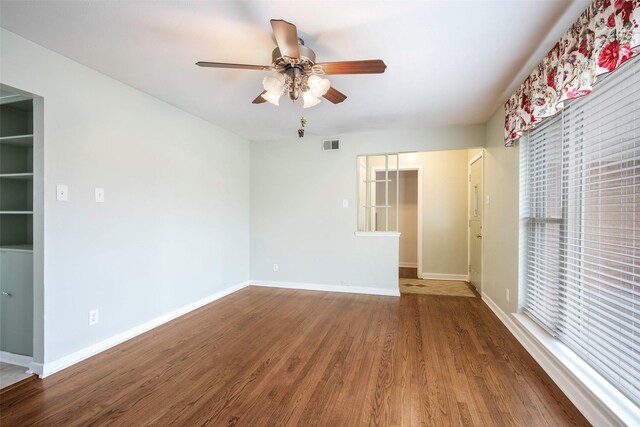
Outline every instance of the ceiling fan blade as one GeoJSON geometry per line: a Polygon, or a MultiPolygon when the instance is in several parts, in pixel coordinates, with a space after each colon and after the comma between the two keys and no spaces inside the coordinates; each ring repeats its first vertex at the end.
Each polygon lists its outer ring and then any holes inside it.
{"type": "Polygon", "coordinates": [[[332,87],[330,87],[328,91],[323,96],[324,98],[333,103],[336,104],[343,102],[347,97],[347,96],[332,87]]]}
{"type": "Polygon", "coordinates": [[[384,73],[387,66],[382,60],[363,60],[359,61],[331,62],[313,64],[314,71],[319,67],[324,73],[316,72],[316,74],[336,75],[339,74],[371,74],[384,73]]]}
{"type": "Polygon", "coordinates": [[[262,96],[262,95],[266,93],[266,90],[263,90],[260,95],[259,95],[251,102],[254,104],[259,104],[267,102],[262,96]]]}
{"type": "Polygon", "coordinates": [[[271,19],[271,23],[274,35],[279,49],[282,56],[285,56],[296,59],[300,59],[300,54],[298,46],[298,38],[296,26],[284,20],[271,19]]]}
{"type": "Polygon", "coordinates": [[[228,63],[210,62],[200,61],[195,64],[201,67],[224,68],[237,69],[254,70],[258,70],[263,71],[272,69],[272,67],[270,66],[257,65],[241,64],[228,63]]]}

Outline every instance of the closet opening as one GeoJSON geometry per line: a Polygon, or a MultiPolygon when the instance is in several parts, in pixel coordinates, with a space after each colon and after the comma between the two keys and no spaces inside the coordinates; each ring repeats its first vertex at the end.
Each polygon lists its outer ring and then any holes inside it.
{"type": "Polygon", "coordinates": [[[44,360],[44,343],[43,235],[44,218],[43,163],[43,99],[37,96],[6,85],[0,85],[0,383],[5,387],[22,380],[36,373],[41,374],[44,360]]]}

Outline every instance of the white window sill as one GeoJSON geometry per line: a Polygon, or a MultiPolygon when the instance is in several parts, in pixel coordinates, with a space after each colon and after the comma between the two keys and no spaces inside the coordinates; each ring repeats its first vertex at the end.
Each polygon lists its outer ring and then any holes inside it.
{"type": "Polygon", "coordinates": [[[606,408],[611,418],[619,421],[620,425],[636,425],[640,419],[640,408],[632,402],[605,379],[568,347],[550,334],[524,314],[513,313],[513,317],[522,328],[550,354],[547,355],[552,358],[572,376],[575,382],[579,384],[606,408]]]}
{"type": "Polygon", "coordinates": [[[400,232],[383,232],[379,231],[367,232],[360,232],[358,231],[354,233],[356,237],[394,237],[399,238],[401,234],[400,232]]]}

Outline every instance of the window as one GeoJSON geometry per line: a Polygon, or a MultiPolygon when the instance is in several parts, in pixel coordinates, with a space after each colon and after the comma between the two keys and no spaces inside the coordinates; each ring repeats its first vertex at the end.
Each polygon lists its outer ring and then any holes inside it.
{"type": "Polygon", "coordinates": [[[634,59],[598,83],[591,95],[574,101],[560,114],[545,121],[531,132],[521,144],[521,193],[522,271],[525,289],[524,312],[570,348],[633,402],[640,407],[640,59],[634,59]]]}
{"type": "Polygon", "coordinates": [[[398,154],[390,154],[358,156],[357,160],[358,170],[358,231],[363,232],[386,232],[398,230],[398,217],[397,213],[398,201],[398,154]]]}

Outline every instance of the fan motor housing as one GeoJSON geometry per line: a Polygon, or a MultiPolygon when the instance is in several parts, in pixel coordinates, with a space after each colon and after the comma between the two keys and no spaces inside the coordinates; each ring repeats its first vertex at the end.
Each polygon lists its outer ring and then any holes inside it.
{"type": "MultiPolygon", "coordinates": [[[[316,57],[315,52],[311,49],[307,47],[300,43],[298,46],[300,54],[300,61],[303,62],[311,63],[311,64],[315,63],[316,57]]],[[[274,64],[278,62],[278,60],[282,58],[282,54],[280,53],[280,49],[276,47],[272,53],[272,63],[274,64]]]]}
{"type": "Polygon", "coordinates": [[[285,71],[285,75],[286,74],[290,80],[291,84],[288,95],[289,95],[290,99],[294,101],[298,99],[300,95],[301,91],[301,86],[302,82],[301,80],[303,73],[301,67],[297,66],[292,66],[285,71]]]}

